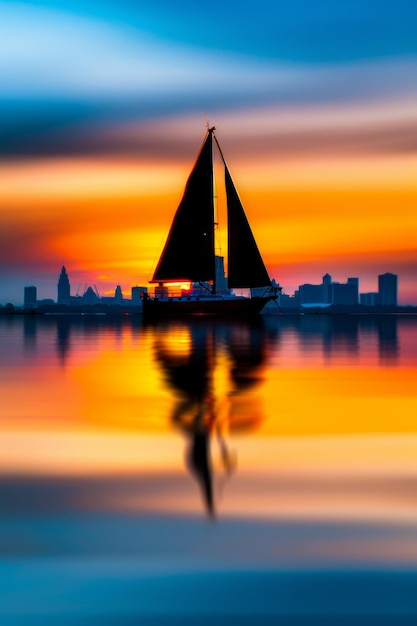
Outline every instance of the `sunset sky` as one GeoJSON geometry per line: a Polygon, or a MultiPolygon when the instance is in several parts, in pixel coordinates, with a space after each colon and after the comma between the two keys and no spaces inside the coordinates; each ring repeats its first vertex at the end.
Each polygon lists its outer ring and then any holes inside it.
{"type": "MultiPolygon", "coordinates": [[[[272,0],[199,3],[158,0],[148,3],[126,0],[34,0],[33,2],[0,2],[0,303],[22,303],[24,285],[37,285],[39,298],[56,298],[56,283],[63,262],[68,270],[73,293],[93,284],[103,296],[120,284],[127,295],[132,284],[144,285],[150,279],[205,131],[205,114],[216,131],[270,274],[291,294],[301,282],[319,282],[326,271],[343,283],[350,276],[360,276],[360,291],[376,291],[378,273],[399,273],[400,304],[417,303],[417,5],[414,0],[316,0],[272,0]]],[[[222,227],[217,241],[225,253],[226,229],[222,227]]],[[[219,198],[219,218],[224,206],[219,198]]]]}

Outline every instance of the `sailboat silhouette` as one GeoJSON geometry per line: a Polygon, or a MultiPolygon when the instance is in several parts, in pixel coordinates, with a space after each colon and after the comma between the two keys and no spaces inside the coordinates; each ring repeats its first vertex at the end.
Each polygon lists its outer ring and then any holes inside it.
{"type": "Polygon", "coordinates": [[[219,144],[214,133],[215,126],[207,129],[206,136],[186,185],[185,192],[174,217],[168,237],[151,282],[158,284],[154,297],[143,294],[143,312],[147,319],[166,318],[178,318],[194,315],[208,315],[235,318],[247,318],[258,314],[268,301],[277,299],[280,288],[271,282],[219,144]],[[214,196],[213,139],[220,153],[224,165],[228,223],[228,290],[218,290],[216,274],[214,196]],[[170,292],[167,283],[180,283],[189,282],[194,288],[180,294],[170,292]],[[250,297],[233,294],[232,288],[245,288],[251,290],[250,297]]]}

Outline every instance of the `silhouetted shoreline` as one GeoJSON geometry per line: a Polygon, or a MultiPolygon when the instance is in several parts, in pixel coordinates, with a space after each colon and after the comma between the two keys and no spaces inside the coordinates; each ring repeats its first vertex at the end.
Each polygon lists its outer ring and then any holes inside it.
{"type": "MultiPolygon", "coordinates": [[[[295,307],[290,308],[284,307],[280,307],[280,313],[284,315],[369,315],[405,315],[409,314],[413,315],[417,315],[417,306],[411,305],[392,306],[372,305],[330,305],[325,307],[321,306],[295,307]]],[[[264,314],[276,314],[267,309],[264,314]]]]}
{"type": "Polygon", "coordinates": [[[34,315],[38,316],[45,315],[66,315],[70,316],[91,315],[142,315],[142,306],[104,305],[86,305],[75,308],[63,305],[50,305],[33,308],[29,308],[9,306],[0,307],[0,315],[34,315]]]}
{"type": "MultiPolygon", "coordinates": [[[[354,306],[342,305],[331,305],[327,307],[296,307],[290,308],[282,307],[275,309],[267,309],[261,313],[261,316],[280,316],[321,315],[325,316],[334,315],[361,315],[370,316],[393,315],[417,315],[417,306],[410,305],[398,306],[370,306],[358,305],[354,306]]],[[[30,309],[22,307],[16,307],[12,305],[5,306],[0,306],[0,315],[34,315],[39,316],[46,315],[50,316],[59,315],[76,316],[85,315],[105,315],[142,316],[142,306],[106,305],[87,305],[75,308],[62,305],[51,305],[30,309]]]]}

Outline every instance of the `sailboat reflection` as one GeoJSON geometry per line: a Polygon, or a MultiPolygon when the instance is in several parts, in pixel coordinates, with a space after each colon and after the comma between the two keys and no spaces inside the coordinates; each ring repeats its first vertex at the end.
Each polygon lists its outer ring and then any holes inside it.
{"type": "Polygon", "coordinates": [[[231,431],[248,430],[255,428],[263,419],[260,394],[255,392],[263,378],[263,367],[266,356],[266,335],[261,325],[227,323],[187,322],[160,326],[155,334],[155,358],[161,369],[169,389],[174,392],[174,404],[170,417],[172,424],[186,436],[187,442],[186,460],[188,468],[199,484],[207,512],[212,518],[216,514],[214,476],[213,449],[215,442],[219,454],[222,477],[229,477],[236,466],[236,455],[229,447],[228,436],[231,431]]]}

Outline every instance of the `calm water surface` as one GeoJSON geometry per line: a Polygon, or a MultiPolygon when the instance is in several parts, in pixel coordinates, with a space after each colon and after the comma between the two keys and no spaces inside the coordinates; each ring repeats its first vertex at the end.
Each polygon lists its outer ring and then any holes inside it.
{"type": "Polygon", "coordinates": [[[417,384],[417,317],[316,316],[295,317],[265,316],[259,324],[183,323],[143,326],[141,318],[0,316],[0,471],[0,616],[2,624],[118,623],[191,623],[216,617],[218,623],[308,623],[414,623],[417,616],[417,384]]]}

